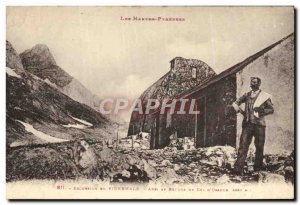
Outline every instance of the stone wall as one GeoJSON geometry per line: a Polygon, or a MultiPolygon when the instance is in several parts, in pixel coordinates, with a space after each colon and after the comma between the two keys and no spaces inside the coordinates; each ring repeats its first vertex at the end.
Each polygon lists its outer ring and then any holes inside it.
{"type": "MultiPolygon", "coordinates": [[[[185,59],[181,57],[177,57],[170,61],[171,67],[169,72],[157,81],[146,90],[139,98],[144,102],[143,107],[148,99],[171,99],[175,98],[184,92],[200,85],[210,80],[214,76],[216,75],[212,68],[211,68],[205,63],[199,60],[195,59],[185,59]]],[[[140,131],[151,132],[156,129],[155,122],[158,122],[155,119],[164,118],[164,116],[160,116],[159,118],[156,116],[140,114],[137,112],[133,112],[131,117],[130,124],[128,132],[128,136],[135,134],[140,131]]],[[[158,130],[155,132],[158,133],[158,130]]]]}
{"type": "Polygon", "coordinates": [[[179,57],[175,57],[171,62],[171,70],[170,75],[162,80],[161,86],[157,94],[164,98],[169,97],[171,98],[188,90],[206,82],[216,74],[208,65],[203,62],[199,60],[193,59],[186,59],[179,57]]]}
{"type": "MultiPolygon", "coordinates": [[[[196,143],[196,147],[203,147],[219,145],[228,145],[235,146],[236,141],[236,115],[233,113],[227,112],[227,106],[232,104],[236,99],[236,75],[232,74],[207,87],[207,88],[201,90],[190,95],[188,98],[197,99],[197,110],[201,112],[197,117],[197,126],[196,143]]],[[[191,137],[195,136],[195,115],[185,114],[187,115],[179,115],[175,116],[174,122],[178,130],[178,137],[191,137]]]]}
{"type": "MultiPolygon", "coordinates": [[[[250,77],[255,76],[260,77],[262,81],[261,88],[264,91],[269,93],[273,96],[272,99],[275,111],[273,115],[266,116],[266,124],[267,122],[266,134],[265,153],[279,153],[285,151],[290,151],[294,149],[294,111],[295,113],[294,104],[294,74],[295,70],[294,59],[294,36],[291,36],[256,60],[247,66],[241,71],[237,73],[237,97],[239,97],[250,90],[250,77]]],[[[241,129],[242,116],[238,115],[238,126],[237,135],[239,140],[241,129]]]]}

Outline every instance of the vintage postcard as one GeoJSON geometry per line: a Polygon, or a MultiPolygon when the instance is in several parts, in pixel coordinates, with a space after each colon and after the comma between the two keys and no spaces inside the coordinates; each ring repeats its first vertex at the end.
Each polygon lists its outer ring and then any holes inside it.
{"type": "Polygon", "coordinates": [[[294,155],[295,151],[295,60],[294,7],[114,7],[6,7],[6,195],[7,199],[213,199],[294,199],[295,173],[294,155]]]}

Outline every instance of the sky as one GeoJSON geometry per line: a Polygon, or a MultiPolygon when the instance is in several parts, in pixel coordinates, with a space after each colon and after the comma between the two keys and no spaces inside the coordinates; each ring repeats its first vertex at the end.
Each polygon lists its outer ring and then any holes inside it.
{"type": "Polygon", "coordinates": [[[101,98],[110,97],[116,97],[136,98],[153,83],[170,70],[170,60],[177,56],[202,60],[218,73],[223,71],[273,43],[294,32],[294,12],[292,7],[172,7],[26,7],[7,7],[7,22],[6,37],[19,53],[38,44],[46,44],[49,48],[59,66],[78,80],[90,90],[101,98]],[[122,21],[121,18],[132,18],[133,16],[142,17],[163,17],[184,18],[185,21],[162,22],[154,21],[122,21]]]}

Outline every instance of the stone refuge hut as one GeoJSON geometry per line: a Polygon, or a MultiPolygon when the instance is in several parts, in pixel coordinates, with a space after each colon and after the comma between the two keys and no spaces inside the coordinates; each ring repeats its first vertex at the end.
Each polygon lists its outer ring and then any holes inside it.
{"type": "MultiPolygon", "coordinates": [[[[146,103],[147,99],[159,99],[159,100],[176,98],[183,93],[204,83],[210,81],[208,80],[217,74],[207,65],[203,62],[199,60],[193,59],[185,59],[181,57],[176,57],[170,61],[170,71],[149,87],[140,97],[141,101],[146,103]]],[[[130,124],[128,132],[128,136],[132,135],[137,134],[142,131],[147,132],[151,134],[151,136],[158,135],[158,130],[156,130],[156,123],[158,123],[156,114],[140,114],[136,111],[134,111],[131,117],[130,124]]],[[[156,147],[152,142],[151,147],[156,147]]],[[[165,146],[164,142],[160,147],[165,146]]],[[[161,136],[166,134],[160,133],[161,136]]],[[[143,108],[145,105],[143,102],[143,108]]],[[[168,138],[165,135],[164,138],[168,138]]],[[[153,137],[150,139],[153,140],[153,137]]]]}
{"type": "Polygon", "coordinates": [[[250,77],[255,76],[260,77],[262,81],[261,89],[271,94],[275,110],[274,114],[266,117],[267,128],[266,129],[266,138],[265,153],[277,153],[285,151],[290,151],[294,149],[294,75],[295,71],[294,52],[294,33],[260,51],[241,62],[216,75],[211,68],[201,61],[197,60],[189,60],[177,57],[171,61],[171,70],[149,88],[141,95],[141,99],[149,98],[161,95],[165,97],[196,99],[196,106],[200,114],[176,114],[153,112],[147,115],[140,115],[137,113],[132,113],[128,135],[137,134],[140,131],[149,132],[151,136],[150,145],[151,149],[162,148],[170,144],[170,136],[174,136],[174,132],[178,138],[183,138],[187,137],[194,138],[196,148],[220,145],[229,145],[237,148],[241,131],[241,124],[243,117],[239,114],[228,112],[227,106],[232,104],[235,100],[246,92],[250,91],[250,77]],[[197,72],[196,76],[192,76],[195,68],[196,67],[197,72]]]}

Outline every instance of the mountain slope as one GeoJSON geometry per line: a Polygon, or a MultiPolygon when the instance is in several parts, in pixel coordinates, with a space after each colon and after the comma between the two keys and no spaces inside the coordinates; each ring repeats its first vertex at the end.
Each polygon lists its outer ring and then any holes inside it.
{"type": "MultiPolygon", "coordinates": [[[[59,139],[71,140],[77,137],[99,139],[110,136],[112,131],[111,122],[93,109],[72,99],[42,79],[28,72],[22,68],[22,64],[18,55],[9,42],[7,40],[6,77],[6,130],[7,138],[6,142],[7,146],[15,145],[13,146],[32,144],[47,143],[46,138],[41,138],[40,135],[52,137],[59,139]]],[[[49,62],[53,62],[51,56],[48,56],[49,62]]],[[[68,79],[67,73],[63,78],[68,79]]],[[[49,66],[49,64],[44,63],[49,66]]]]}
{"type": "Polygon", "coordinates": [[[49,49],[46,45],[40,44],[36,44],[33,48],[26,50],[20,54],[21,60],[25,70],[35,75],[49,83],[53,85],[62,92],[78,102],[83,103],[87,105],[96,110],[99,110],[100,99],[92,93],[84,86],[77,80],[64,71],[61,67],[57,65],[55,60],[49,49]]]}
{"type": "Polygon", "coordinates": [[[61,91],[62,92],[71,98],[81,103],[85,104],[98,111],[99,110],[100,100],[97,96],[92,94],[89,90],[80,83],[77,79],[73,78],[70,83],[60,89],[61,91]]]}

